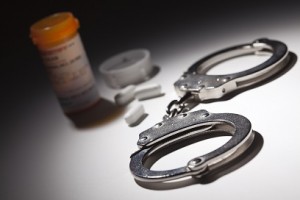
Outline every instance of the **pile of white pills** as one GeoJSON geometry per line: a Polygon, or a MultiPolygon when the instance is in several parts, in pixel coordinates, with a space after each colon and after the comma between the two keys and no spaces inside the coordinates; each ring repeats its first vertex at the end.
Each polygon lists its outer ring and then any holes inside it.
{"type": "MultiPolygon", "coordinates": [[[[138,86],[132,85],[128,85],[115,95],[115,103],[120,106],[124,106],[128,104],[134,100],[144,100],[161,96],[165,95],[161,92],[161,85],[157,84],[149,84],[147,85],[142,85],[138,86]]],[[[137,103],[129,109],[124,116],[124,118],[126,122],[129,126],[133,126],[137,124],[142,121],[145,117],[146,113],[143,105],[139,103],[137,103]]]]}
{"type": "MultiPolygon", "coordinates": [[[[104,78],[107,85],[112,88],[117,89],[124,88],[115,95],[115,101],[116,105],[123,106],[127,105],[135,99],[139,101],[160,96],[162,96],[161,90],[161,86],[159,84],[155,84],[141,85],[137,86],[134,84],[139,84],[151,78],[151,75],[153,75],[154,67],[152,63],[150,51],[146,49],[133,49],[118,54],[113,56],[102,63],[99,67],[99,71],[104,78]]],[[[139,123],[144,119],[146,114],[144,108],[142,104],[138,103],[133,106],[131,106],[124,116],[125,120],[129,126],[133,126],[139,123]]]]}

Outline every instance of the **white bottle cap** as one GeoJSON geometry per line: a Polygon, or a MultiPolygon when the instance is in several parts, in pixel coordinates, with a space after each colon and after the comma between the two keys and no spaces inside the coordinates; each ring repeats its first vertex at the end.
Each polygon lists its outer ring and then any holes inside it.
{"type": "Polygon", "coordinates": [[[132,50],[121,53],[114,56],[110,58],[105,61],[99,66],[99,70],[108,85],[113,88],[122,88],[128,85],[140,83],[149,79],[153,70],[153,66],[151,60],[150,52],[145,49],[135,49],[137,50],[132,50]]]}

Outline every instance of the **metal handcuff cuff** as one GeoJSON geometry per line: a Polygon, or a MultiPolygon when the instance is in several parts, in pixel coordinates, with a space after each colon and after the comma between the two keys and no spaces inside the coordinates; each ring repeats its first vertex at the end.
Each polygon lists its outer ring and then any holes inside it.
{"type": "Polygon", "coordinates": [[[221,98],[226,94],[239,89],[254,85],[267,79],[286,66],[289,61],[288,50],[287,46],[283,42],[266,39],[259,39],[251,43],[239,45],[224,49],[205,57],[194,64],[176,81],[174,85],[177,93],[182,99],[172,101],[167,108],[167,113],[163,121],[140,133],[137,144],[140,149],[131,156],[130,169],[135,179],[144,182],[163,182],[190,176],[199,178],[210,171],[219,167],[227,163],[245,152],[251,144],[254,138],[251,122],[246,118],[238,114],[224,113],[210,113],[205,110],[201,110],[187,113],[201,101],[221,98]],[[201,156],[191,159],[185,166],[169,170],[151,170],[150,167],[145,166],[145,162],[155,153],[176,144],[195,137],[213,134],[218,132],[222,132],[232,136],[231,139],[222,146],[211,152],[201,156]],[[228,59],[244,55],[259,54],[265,54],[267,53],[272,54],[270,58],[261,64],[250,69],[236,73],[224,75],[207,75],[206,72],[215,65],[228,59]]]}

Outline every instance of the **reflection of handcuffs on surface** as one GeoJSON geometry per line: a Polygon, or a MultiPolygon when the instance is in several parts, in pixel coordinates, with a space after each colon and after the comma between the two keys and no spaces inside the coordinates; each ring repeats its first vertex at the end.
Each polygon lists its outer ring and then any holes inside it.
{"type": "Polygon", "coordinates": [[[282,42],[266,39],[260,39],[249,44],[245,44],[232,47],[214,53],[200,60],[190,67],[174,84],[176,91],[181,98],[179,101],[175,100],[170,103],[167,109],[167,114],[162,122],[158,123],[149,129],[141,132],[137,143],[140,149],[131,156],[130,169],[136,179],[143,182],[161,182],[168,181],[188,176],[196,177],[200,177],[212,170],[221,166],[236,158],[248,149],[254,138],[251,124],[248,119],[240,115],[228,113],[216,114],[202,110],[191,112],[187,112],[202,101],[221,98],[226,94],[242,88],[248,87],[263,81],[277,73],[289,63],[289,52],[287,46],[282,42]],[[230,140],[222,146],[211,152],[201,156],[191,159],[185,166],[169,170],[161,171],[152,170],[145,166],[145,162],[154,154],[159,151],[176,144],[197,137],[214,134],[218,137],[220,132],[232,136],[230,140]],[[255,54],[264,54],[267,53],[273,54],[268,60],[259,65],[247,70],[236,73],[224,75],[205,75],[208,70],[220,62],[239,56],[255,54]]]}

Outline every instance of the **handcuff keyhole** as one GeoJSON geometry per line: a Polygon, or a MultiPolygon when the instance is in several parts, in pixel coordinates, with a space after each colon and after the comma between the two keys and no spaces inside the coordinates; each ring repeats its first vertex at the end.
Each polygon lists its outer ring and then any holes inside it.
{"type": "Polygon", "coordinates": [[[162,126],[164,124],[161,122],[157,124],[156,123],[155,127],[158,128],[162,126]]]}
{"type": "Polygon", "coordinates": [[[209,115],[209,113],[208,112],[204,112],[199,116],[204,117],[210,116],[209,115]]]}
{"type": "Polygon", "coordinates": [[[144,141],[148,139],[148,138],[149,137],[145,136],[141,138],[140,137],[140,141],[144,141]]]}

